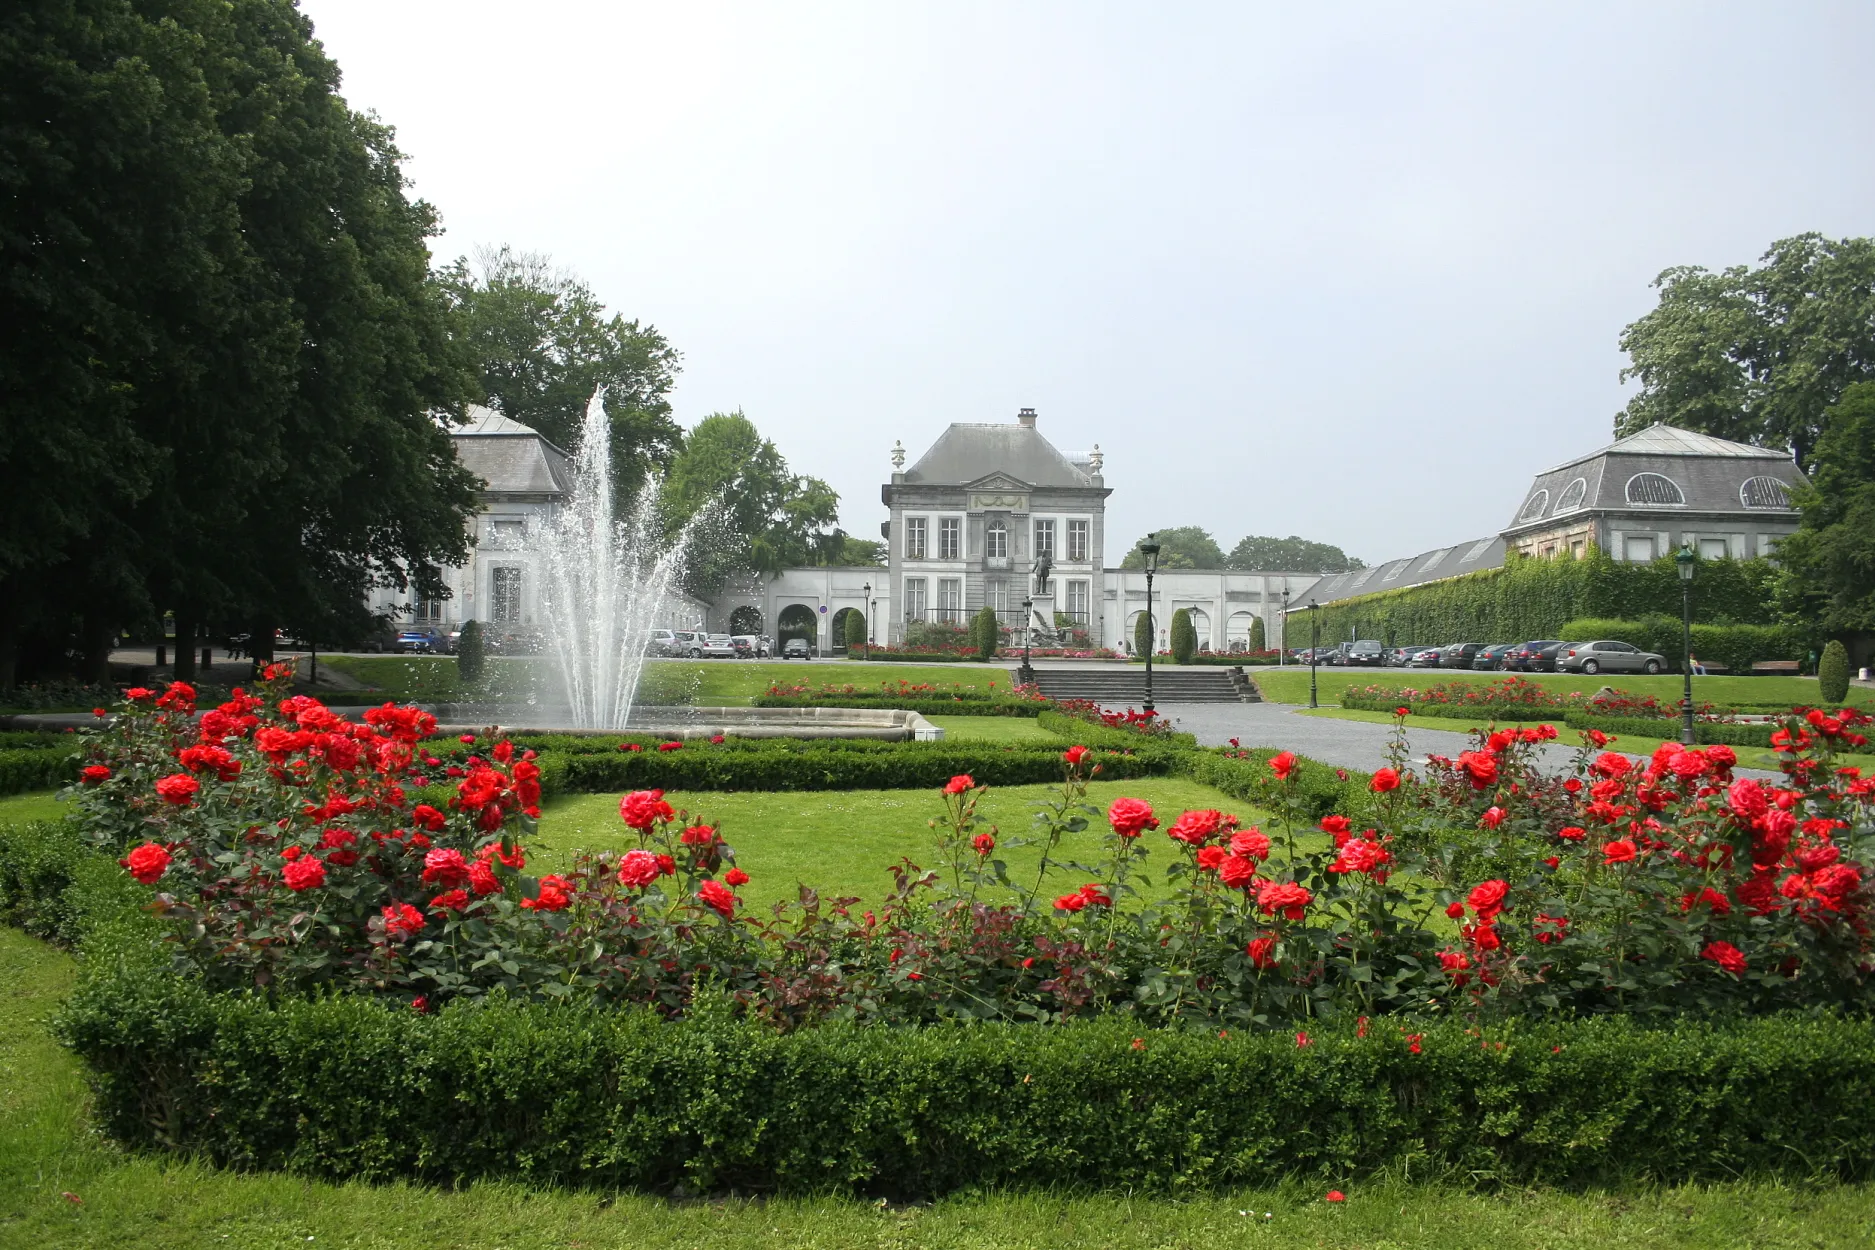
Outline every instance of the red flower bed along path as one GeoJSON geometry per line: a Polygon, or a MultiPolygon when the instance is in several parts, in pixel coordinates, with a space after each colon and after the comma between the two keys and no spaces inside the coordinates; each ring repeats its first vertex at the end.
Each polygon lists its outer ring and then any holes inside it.
{"type": "Polygon", "coordinates": [[[1064,752],[1060,790],[1021,834],[992,829],[977,814],[984,788],[959,775],[936,797],[929,867],[902,861],[890,896],[870,901],[800,892],[799,902],[762,915],[743,908],[732,832],[647,790],[621,796],[620,819],[637,843],[623,854],[582,855],[562,874],[530,875],[526,844],[539,809],[538,763],[506,742],[475,743],[454,776],[425,741],[435,722],[419,709],[384,705],[351,724],[313,700],[263,688],[193,717],[193,691],[178,683],[162,694],[133,690],[125,715],[91,735],[78,797],[88,835],[148,887],[174,952],[214,988],[320,994],[338,986],[428,1011],[453,998],[489,995],[647,1005],[676,1017],[709,985],[742,1013],[786,1030],[827,1018],[915,1021],[962,1017],[1049,1021],[1121,1010],[1145,1021],[1276,1028],[1315,1018],[1580,1012],[1681,1013],[1866,1005],[1875,952],[1869,917],[1872,781],[1830,763],[1835,750],[1864,746],[1862,713],[1814,711],[1779,730],[1783,782],[1733,779],[1731,750],[1665,747],[1639,766],[1588,734],[1567,776],[1543,776],[1529,758],[1551,727],[1479,733],[1474,749],[1413,771],[1402,734],[1361,811],[1306,819],[1287,752],[1263,766],[1253,801],[1275,817],[1258,828],[1225,811],[1158,812],[1131,798],[1098,810],[1085,797],[1098,758],[1079,746],[1064,752]],[[1002,853],[1019,844],[1040,847],[1043,871],[1012,878],[1002,853]]]}

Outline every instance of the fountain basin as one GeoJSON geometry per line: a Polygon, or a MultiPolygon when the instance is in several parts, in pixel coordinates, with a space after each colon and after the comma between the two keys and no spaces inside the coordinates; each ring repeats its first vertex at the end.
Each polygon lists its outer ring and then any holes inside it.
{"type": "Polygon", "coordinates": [[[496,724],[506,733],[574,733],[616,737],[622,734],[659,734],[682,739],[707,739],[718,735],[748,738],[839,738],[890,741],[943,741],[945,731],[918,712],[894,709],[706,707],[633,707],[628,729],[600,731],[575,727],[554,710],[490,704],[438,704],[428,708],[438,717],[440,733],[474,732],[496,724]]]}

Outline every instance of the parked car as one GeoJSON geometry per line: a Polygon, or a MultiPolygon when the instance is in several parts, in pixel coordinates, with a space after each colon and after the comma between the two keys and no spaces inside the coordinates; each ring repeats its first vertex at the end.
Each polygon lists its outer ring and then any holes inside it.
{"type": "Polygon", "coordinates": [[[1359,666],[1378,667],[1384,664],[1387,658],[1387,651],[1378,640],[1358,640],[1348,646],[1341,661],[1348,666],[1359,666]]]}
{"type": "Polygon", "coordinates": [[[1555,649],[1562,644],[1557,640],[1532,640],[1513,647],[1504,655],[1503,666],[1506,670],[1521,672],[1555,671],[1555,649]]]}
{"type": "Polygon", "coordinates": [[[707,658],[737,658],[737,652],[731,636],[727,634],[703,634],[702,653],[707,658]]]}
{"type": "Polygon", "coordinates": [[[1661,655],[1641,651],[1629,644],[1611,639],[1591,642],[1564,644],[1557,653],[1557,670],[1592,675],[1601,672],[1638,672],[1657,674],[1665,670],[1667,660],[1661,655]]]}
{"type": "Polygon", "coordinates": [[[427,654],[437,650],[436,641],[428,631],[418,630],[402,630],[397,636],[394,648],[398,653],[416,653],[427,654]]]}
{"type": "Polygon", "coordinates": [[[1457,669],[1471,669],[1474,657],[1484,648],[1485,644],[1477,643],[1454,643],[1443,647],[1440,666],[1444,668],[1457,669]]]}
{"type": "Polygon", "coordinates": [[[807,639],[799,637],[786,639],[782,647],[781,654],[782,659],[798,658],[810,661],[813,657],[813,650],[807,639]]]}
{"type": "Polygon", "coordinates": [[[651,656],[672,657],[682,654],[674,631],[667,629],[657,629],[652,631],[647,643],[646,654],[651,656]]]}
{"type": "Polygon", "coordinates": [[[1437,646],[1431,646],[1419,650],[1412,655],[1408,662],[1409,667],[1420,668],[1438,668],[1442,666],[1444,649],[1437,646]]]}
{"type": "Polygon", "coordinates": [[[693,658],[702,658],[703,634],[697,631],[677,630],[671,632],[674,648],[673,654],[693,658]]]}
{"type": "Polygon", "coordinates": [[[1389,649],[1387,659],[1388,663],[1395,667],[1404,667],[1409,664],[1414,654],[1425,648],[1415,645],[1401,644],[1389,649]]]}
{"type": "Polygon", "coordinates": [[[1482,649],[1473,657],[1472,668],[1479,671],[1497,671],[1503,668],[1506,656],[1517,644],[1492,644],[1482,649]]]}

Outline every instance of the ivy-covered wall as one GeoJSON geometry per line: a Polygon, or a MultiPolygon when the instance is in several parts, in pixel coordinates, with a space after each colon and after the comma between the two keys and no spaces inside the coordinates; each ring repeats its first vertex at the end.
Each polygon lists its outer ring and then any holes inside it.
{"type": "MultiPolygon", "coordinates": [[[[1642,564],[1617,562],[1594,547],[1583,558],[1533,559],[1512,556],[1504,566],[1426,584],[1353,597],[1320,607],[1320,636],[1324,646],[1353,638],[1381,640],[1386,645],[1449,643],[1459,641],[1510,642],[1559,637],[1566,622],[1586,617],[1637,619],[1659,614],[1680,618],[1682,587],[1671,556],[1642,564]]],[[[1768,560],[1699,560],[1693,588],[1693,620],[1707,624],[1773,624],[1769,590],[1776,572],[1768,560]]],[[[1306,646],[1310,635],[1309,613],[1293,606],[1287,637],[1291,646],[1306,646]]]]}

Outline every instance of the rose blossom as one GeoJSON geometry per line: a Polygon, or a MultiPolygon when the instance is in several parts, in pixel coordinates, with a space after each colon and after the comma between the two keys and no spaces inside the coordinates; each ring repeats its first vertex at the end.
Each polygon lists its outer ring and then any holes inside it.
{"type": "Polygon", "coordinates": [[[299,892],[325,885],[326,879],[325,864],[317,857],[312,855],[295,856],[282,870],[282,879],[289,889],[299,892]]]}
{"type": "Polygon", "coordinates": [[[173,858],[169,850],[163,846],[155,843],[145,843],[129,852],[120,862],[136,880],[146,885],[155,883],[164,875],[173,858]]]}
{"type": "Polygon", "coordinates": [[[618,875],[621,883],[628,886],[643,887],[653,882],[660,874],[656,856],[645,849],[633,849],[625,854],[621,861],[618,875]]]}
{"type": "Polygon", "coordinates": [[[1149,804],[1141,800],[1123,797],[1115,800],[1107,812],[1109,823],[1115,833],[1124,838],[1137,838],[1144,829],[1158,829],[1159,824],[1149,804]]]}

